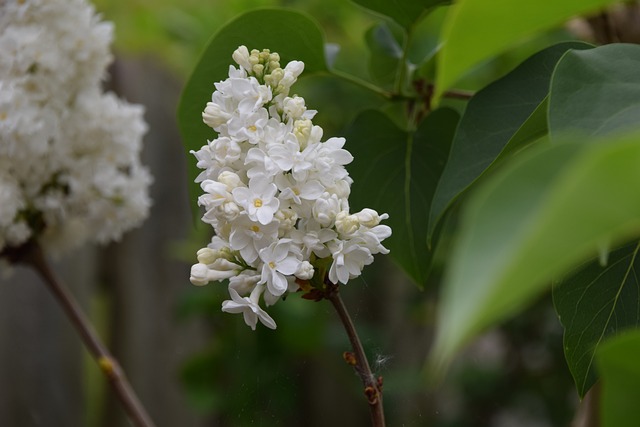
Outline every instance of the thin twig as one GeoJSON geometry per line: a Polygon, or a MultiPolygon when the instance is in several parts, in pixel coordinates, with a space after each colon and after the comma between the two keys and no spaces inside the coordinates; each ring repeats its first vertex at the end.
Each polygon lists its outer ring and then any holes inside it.
{"type": "Polygon", "coordinates": [[[467,100],[471,99],[474,95],[475,93],[470,91],[466,91],[457,89],[453,89],[451,90],[445,91],[442,96],[444,98],[449,98],[456,99],[467,100]]]}
{"type": "Polygon", "coordinates": [[[368,400],[371,418],[373,427],[384,427],[385,423],[382,394],[382,376],[376,379],[372,372],[354,325],[341,297],[338,291],[339,287],[331,284],[331,290],[326,293],[326,297],[333,305],[343,325],[351,343],[353,350],[353,355],[345,353],[345,360],[352,365],[359,376],[364,386],[364,393],[368,400]]]}
{"type": "Polygon", "coordinates": [[[123,405],[126,412],[136,427],[156,427],[137,397],[119,364],[103,344],[77,302],[68,290],[56,277],[50,267],[38,243],[31,242],[25,253],[22,261],[32,266],[40,275],[76,329],[85,345],[107,377],[112,388],[123,405]]]}

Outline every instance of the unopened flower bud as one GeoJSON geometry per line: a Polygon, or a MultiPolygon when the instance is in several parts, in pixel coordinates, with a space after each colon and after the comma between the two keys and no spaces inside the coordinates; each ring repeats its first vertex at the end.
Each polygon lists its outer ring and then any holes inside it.
{"type": "Polygon", "coordinates": [[[309,280],[313,277],[314,273],[314,269],[312,265],[307,261],[302,261],[298,267],[298,268],[294,274],[296,277],[302,280],[309,280]]]}
{"type": "Polygon", "coordinates": [[[260,78],[261,77],[262,77],[264,70],[264,65],[260,64],[255,64],[254,66],[253,64],[252,70],[256,77],[260,78]]]}
{"type": "Polygon", "coordinates": [[[230,171],[222,171],[218,176],[218,182],[225,184],[227,186],[227,190],[230,192],[237,187],[247,187],[242,181],[239,176],[235,173],[230,171]]]}
{"type": "Polygon", "coordinates": [[[240,213],[240,209],[238,205],[233,201],[229,201],[222,204],[220,207],[222,211],[222,215],[224,219],[231,222],[237,218],[240,213]]]}
{"type": "Polygon", "coordinates": [[[197,259],[199,263],[207,265],[212,263],[219,258],[219,252],[220,251],[206,247],[197,251],[197,259]]]}
{"type": "Polygon", "coordinates": [[[357,215],[351,215],[346,211],[341,211],[336,215],[335,222],[335,226],[337,231],[341,234],[345,236],[349,236],[356,232],[360,226],[357,215]]]}
{"type": "Polygon", "coordinates": [[[301,118],[306,111],[306,107],[304,98],[296,96],[292,98],[289,97],[285,98],[283,105],[284,113],[290,118],[295,120],[301,118]]]}
{"type": "Polygon", "coordinates": [[[232,55],[233,60],[239,65],[247,71],[251,71],[252,65],[249,60],[250,55],[246,46],[242,45],[235,50],[232,55]]]}
{"type": "Polygon", "coordinates": [[[388,214],[384,214],[381,216],[373,209],[366,208],[361,211],[355,214],[362,225],[370,228],[375,226],[379,224],[382,219],[388,218],[388,214]]]}
{"type": "Polygon", "coordinates": [[[211,127],[215,129],[223,124],[227,123],[228,120],[231,119],[232,115],[222,110],[219,105],[212,102],[208,102],[202,115],[204,123],[211,127]]]}

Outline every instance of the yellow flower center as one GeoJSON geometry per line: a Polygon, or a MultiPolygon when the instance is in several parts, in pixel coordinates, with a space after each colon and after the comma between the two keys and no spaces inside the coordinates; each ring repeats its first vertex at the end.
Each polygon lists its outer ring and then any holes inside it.
{"type": "Polygon", "coordinates": [[[276,266],[274,262],[269,262],[269,264],[268,264],[271,269],[275,269],[276,266]]]}
{"type": "Polygon", "coordinates": [[[254,207],[258,208],[262,207],[263,203],[261,199],[260,200],[259,198],[254,200],[254,207]]]}
{"type": "Polygon", "coordinates": [[[252,231],[257,233],[258,232],[260,231],[260,227],[256,225],[253,225],[251,228],[252,231]]]}
{"type": "Polygon", "coordinates": [[[248,131],[249,130],[253,132],[254,132],[258,129],[257,128],[255,125],[251,125],[248,127],[248,131]]]}

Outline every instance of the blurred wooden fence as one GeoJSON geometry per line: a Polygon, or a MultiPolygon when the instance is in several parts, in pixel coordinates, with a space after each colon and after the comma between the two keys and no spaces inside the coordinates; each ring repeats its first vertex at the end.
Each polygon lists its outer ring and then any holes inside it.
{"type": "MultiPolygon", "coordinates": [[[[131,102],[144,104],[150,129],[146,136],[143,161],[151,170],[155,180],[150,192],[154,203],[150,217],[142,227],[127,234],[121,242],[104,247],[86,247],[66,256],[54,265],[58,274],[70,287],[92,318],[100,318],[100,332],[122,364],[139,396],[159,426],[200,426],[205,424],[186,403],[179,379],[179,367],[188,355],[201,346],[204,338],[203,328],[194,321],[177,323],[175,312],[179,297],[189,285],[189,264],[177,261],[169,254],[170,246],[184,239],[192,225],[187,194],[186,158],[176,127],[175,112],[181,84],[149,60],[118,61],[114,68],[112,84],[117,92],[131,102]],[[107,310],[93,310],[96,301],[107,302],[107,310]]],[[[32,426],[63,427],[86,426],[115,427],[129,425],[118,403],[111,400],[109,391],[88,398],[89,379],[100,375],[80,343],[70,324],[34,272],[18,267],[11,276],[0,278],[0,427],[28,427],[32,426]],[[86,413],[89,406],[94,409],[92,414],[86,413]]]]}

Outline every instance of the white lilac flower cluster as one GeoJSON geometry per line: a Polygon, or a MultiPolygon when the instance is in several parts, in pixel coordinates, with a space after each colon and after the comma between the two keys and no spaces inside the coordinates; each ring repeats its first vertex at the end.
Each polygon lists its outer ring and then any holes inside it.
{"type": "Polygon", "coordinates": [[[0,4],[0,252],[36,239],[56,253],[89,240],[104,242],[119,238],[123,232],[139,224],[148,214],[150,202],[147,192],[151,177],[139,160],[143,135],[146,131],[142,106],[129,104],[110,93],[103,93],[101,86],[106,67],[112,59],[109,49],[113,30],[111,23],[101,22],[94,10],[85,0],[2,0],[0,4]]]}
{"type": "Polygon", "coordinates": [[[330,138],[322,143],[323,128],[311,123],[316,111],[306,109],[304,98],[288,93],[305,66],[301,61],[292,61],[281,69],[279,55],[268,50],[258,51],[241,46],[231,55],[239,67],[230,66],[228,79],[215,84],[215,90],[203,113],[203,121],[217,132],[218,137],[194,153],[203,172],[196,179],[204,191],[197,201],[206,209],[202,221],[213,226],[215,233],[210,244],[198,252],[198,263],[192,267],[190,281],[197,285],[228,279],[230,299],[222,303],[222,311],[243,314],[245,322],[254,330],[258,321],[275,330],[276,323],[259,305],[261,296],[267,306],[275,303],[287,292],[295,291],[311,282],[321,285],[327,279],[333,284],[344,283],[360,275],[364,266],[372,263],[374,254],[390,252],[380,242],[391,235],[390,227],[378,223],[387,216],[368,208],[353,214],[349,212],[348,198],[352,181],[344,166],[354,159],[344,148],[345,138],[330,138]]]}

